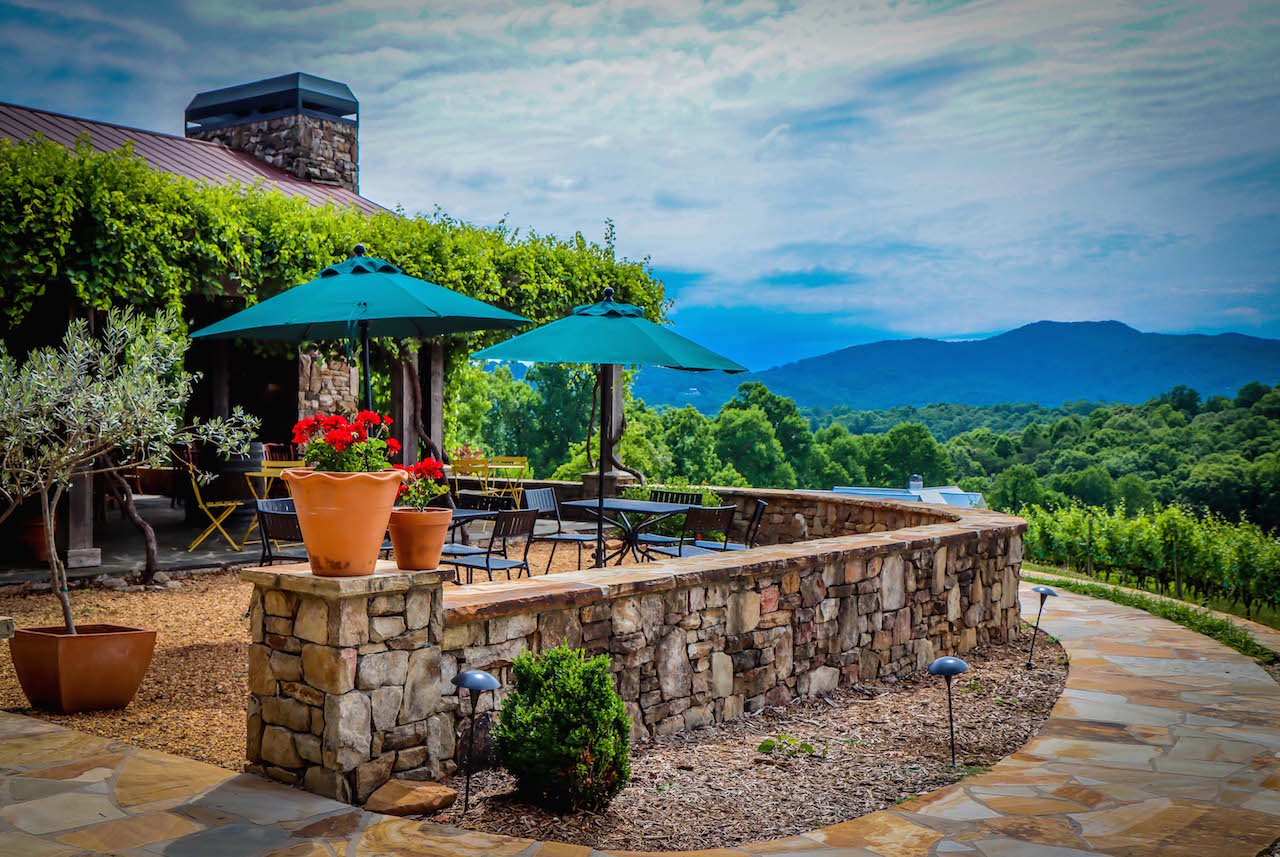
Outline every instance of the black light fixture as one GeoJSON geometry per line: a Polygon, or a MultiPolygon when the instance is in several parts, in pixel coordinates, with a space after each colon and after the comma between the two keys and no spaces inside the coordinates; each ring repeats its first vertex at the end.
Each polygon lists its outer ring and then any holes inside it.
{"type": "Polygon", "coordinates": [[[1040,594],[1040,606],[1038,612],[1032,641],[1026,666],[1027,669],[1033,669],[1032,657],[1034,653],[1036,639],[1041,616],[1042,615],[1045,603],[1048,597],[1057,597],[1057,593],[1049,587],[1041,585],[1032,586],[1032,591],[1040,594]]]}
{"type": "Polygon", "coordinates": [[[969,670],[969,665],[964,661],[956,657],[946,656],[935,660],[929,665],[928,670],[932,675],[940,675],[946,678],[948,697],[948,712],[951,748],[951,759],[953,768],[957,765],[956,756],[954,722],[952,704],[952,678],[969,670]]]}
{"type": "Polygon", "coordinates": [[[465,770],[465,786],[463,815],[467,812],[469,804],[470,779],[473,766],[472,759],[474,748],[474,731],[480,694],[485,691],[496,691],[502,684],[491,674],[482,670],[467,670],[455,676],[452,681],[455,686],[469,691],[472,705],[472,710],[466,754],[464,758],[465,770]]]}

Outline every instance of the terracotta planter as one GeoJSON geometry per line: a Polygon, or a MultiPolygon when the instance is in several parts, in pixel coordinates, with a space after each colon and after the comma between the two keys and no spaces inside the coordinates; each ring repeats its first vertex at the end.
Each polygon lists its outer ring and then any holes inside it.
{"type": "Polygon", "coordinates": [[[452,518],[452,510],[447,508],[428,508],[421,511],[406,507],[396,507],[391,514],[389,526],[397,567],[403,570],[432,570],[438,567],[442,550],[452,518]]]}
{"type": "Polygon", "coordinates": [[[289,485],[313,574],[320,576],[346,577],[370,575],[374,571],[398,489],[407,476],[403,471],[389,470],[371,473],[335,473],[301,469],[285,469],[281,477],[289,485]]]}
{"type": "Polygon", "coordinates": [[[92,710],[123,708],[133,699],[151,662],[157,632],[104,624],[79,625],[77,634],[67,634],[62,626],[18,629],[10,643],[11,657],[22,689],[33,707],[67,713],[92,710]]]}

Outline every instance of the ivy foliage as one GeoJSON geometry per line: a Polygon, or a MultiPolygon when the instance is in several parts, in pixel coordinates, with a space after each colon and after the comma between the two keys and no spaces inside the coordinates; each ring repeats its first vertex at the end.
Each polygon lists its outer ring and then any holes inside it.
{"type": "MultiPolygon", "coordinates": [[[[635,262],[615,255],[613,225],[607,222],[604,243],[590,242],[579,233],[568,239],[509,228],[504,222],[490,228],[459,221],[439,211],[407,217],[403,211],[367,215],[352,207],[316,206],[263,185],[210,185],[154,170],[128,148],[99,154],[83,138],[74,151],[38,137],[20,144],[0,139],[0,293],[4,322],[11,328],[30,316],[41,300],[73,300],[83,308],[104,309],[119,306],[179,310],[190,323],[193,298],[213,299],[221,317],[316,276],[323,267],[345,257],[356,243],[364,243],[369,254],[392,261],[406,272],[543,323],[565,316],[576,305],[597,301],[606,285],[621,299],[643,307],[649,319],[662,322],[670,305],[646,258],[635,262]]],[[[476,347],[505,333],[474,336],[468,345],[476,347]]]]}

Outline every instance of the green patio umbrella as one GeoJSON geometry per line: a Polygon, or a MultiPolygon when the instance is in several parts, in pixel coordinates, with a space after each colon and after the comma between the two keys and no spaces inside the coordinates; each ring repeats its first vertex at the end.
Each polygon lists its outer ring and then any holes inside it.
{"type": "Polygon", "coordinates": [[[346,339],[361,342],[365,407],[372,406],[368,338],[377,336],[423,339],[448,334],[486,329],[513,328],[529,323],[527,319],[427,281],[411,277],[387,261],[364,255],[364,246],[356,244],[353,257],[325,268],[315,280],[301,284],[190,334],[193,339],[242,339],[305,341],[346,339]]]}
{"type": "MultiPolygon", "coordinates": [[[[601,367],[601,435],[612,420],[612,373],[602,370],[615,364],[655,366],[687,371],[719,371],[734,373],[747,371],[745,367],[646,319],[640,307],[613,301],[613,288],[606,288],[601,302],[575,308],[573,314],[471,354],[473,359],[531,362],[595,364],[601,367]]],[[[599,504],[597,510],[597,567],[603,562],[603,509],[606,462],[602,453],[599,465],[599,504]]]]}

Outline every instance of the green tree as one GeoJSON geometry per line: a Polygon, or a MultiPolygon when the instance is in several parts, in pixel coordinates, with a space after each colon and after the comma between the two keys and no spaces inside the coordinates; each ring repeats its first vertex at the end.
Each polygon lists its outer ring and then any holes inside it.
{"type": "Polygon", "coordinates": [[[1078,473],[1073,474],[1069,481],[1067,490],[1070,495],[1086,505],[1110,508],[1115,500],[1115,488],[1113,476],[1099,465],[1093,465],[1078,473]]]}
{"type": "Polygon", "coordinates": [[[1145,481],[1135,473],[1128,473],[1116,480],[1115,485],[1115,497],[1117,502],[1123,504],[1126,514],[1131,517],[1156,508],[1156,497],[1145,481]]]}
{"type": "Polygon", "coordinates": [[[689,404],[682,408],[665,410],[660,416],[665,440],[672,457],[671,476],[688,480],[692,484],[722,484],[713,482],[713,478],[724,467],[716,452],[716,436],[713,422],[689,404]]]}
{"type": "Polygon", "coordinates": [[[1044,501],[1044,490],[1034,469],[1027,465],[1013,465],[995,477],[991,491],[987,498],[989,505],[993,508],[1016,512],[1028,505],[1042,505],[1044,501]]]}
{"type": "Polygon", "coordinates": [[[731,466],[754,487],[796,488],[796,474],[774,432],[773,427],[763,409],[755,405],[745,408],[724,408],[715,421],[716,452],[721,461],[731,466]]]}
{"type": "Polygon", "coordinates": [[[1250,408],[1271,390],[1270,388],[1256,381],[1253,381],[1246,384],[1239,389],[1235,398],[1235,405],[1239,408],[1250,408]]]}
{"type": "Polygon", "coordinates": [[[876,484],[887,487],[905,487],[911,474],[920,474],[927,484],[944,484],[952,480],[953,466],[946,452],[923,425],[916,423],[904,423],[894,428],[877,440],[870,473],[876,484]]]}
{"type": "Polygon", "coordinates": [[[741,384],[734,398],[725,403],[722,409],[746,409],[757,407],[763,411],[773,428],[775,435],[798,478],[806,486],[813,487],[822,485],[818,474],[813,472],[814,437],[807,418],[802,415],[793,399],[775,394],[762,383],[753,381],[741,384]]]}

